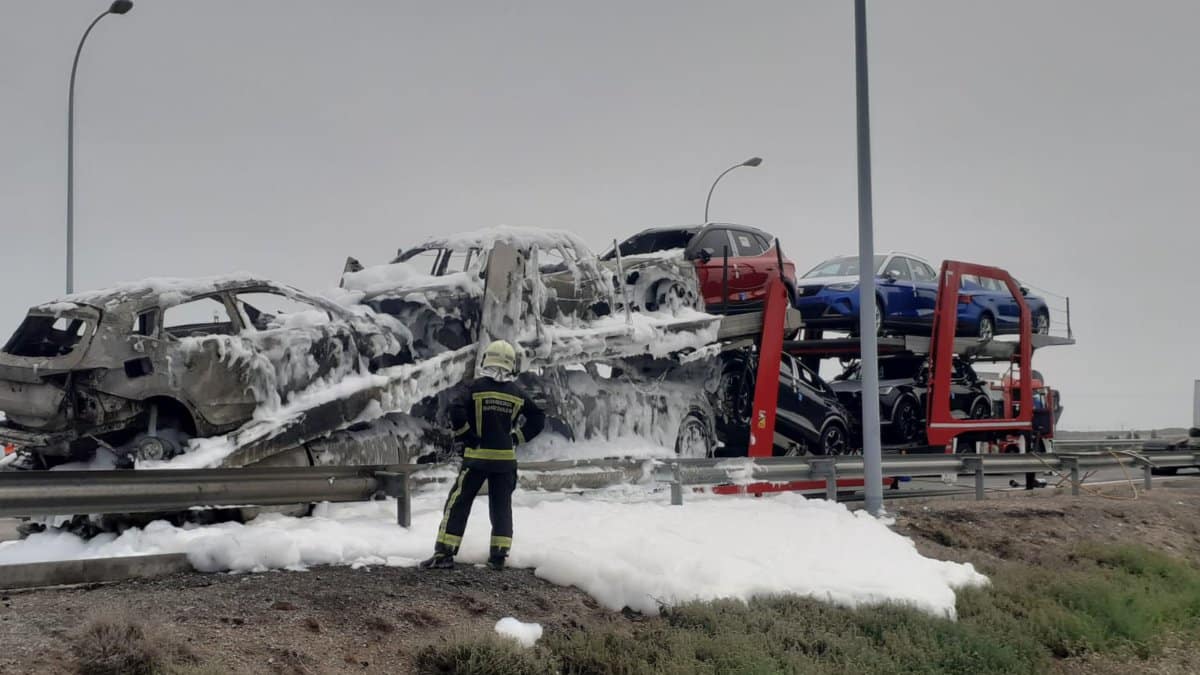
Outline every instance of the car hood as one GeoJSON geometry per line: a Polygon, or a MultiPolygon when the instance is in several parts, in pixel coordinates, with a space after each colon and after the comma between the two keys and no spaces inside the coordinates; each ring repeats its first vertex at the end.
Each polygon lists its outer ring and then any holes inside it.
{"type": "MultiPolygon", "coordinates": [[[[673,264],[679,266],[689,262],[684,258],[684,249],[671,249],[664,251],[635,255],[621,256],[620,266],[626,270],[664,263],[673,264]]],[[[598,261],[601,266],[612,271],[618,271],[618,259],[612,259],[598,261]]]]}
{"type": "Polygon", "coordinates": [[[822,277],[800,278],[796,280],[797,287],[826,286],[841,283],[856,283],[860,280],[858,276],[836,276],[832,277],[822,277]]]}

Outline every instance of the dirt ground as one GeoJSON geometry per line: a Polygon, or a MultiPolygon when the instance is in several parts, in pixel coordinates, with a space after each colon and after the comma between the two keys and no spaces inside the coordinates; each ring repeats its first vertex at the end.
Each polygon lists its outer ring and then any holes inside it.
{"type": "MultiPolygon", "coordinates": [[[[160,638],[182,645],[213,672],[340,673],[409,672],[413,654],[428,643],[491,632],[496,621],[508,615],[540,623],[548,632],[655,620],[604,610],[579,590],[551,585],[522,570],[499,572],[464,566],[453,572],[422,572],[415,569],[326,567],[308,571],[237,575],[186,574],[154,580],[6,593],[0,605],[0,673],[74,672],[77,664],[69,644],[95,616],[127,616],[150,626],[160,638]]],[[[990,561],[1010,560],[1052,566],[1066,558],[1080,541],[1137,541],[1200,563],[1200,478],[1182,478],[1157,484],[1154,491],[1131,501],[1129,486],[1104,488],[1107,498],[1093,495],[1074,497],[1050,490],[1001,494],[982,502],[946,498],[889,503],[897,531],[914,538],[925,555],[976,563],[985,568],[990,561]]],[[[1152,662],[1138,664],[1154,673],[1195,672],[1200,669],[1196,650],[1186,645],[1152,662]]],[[[1064,671],[1097,674],[1122,672],[1122,666],[1097,660],[1061,664],[1064,671]]]]}

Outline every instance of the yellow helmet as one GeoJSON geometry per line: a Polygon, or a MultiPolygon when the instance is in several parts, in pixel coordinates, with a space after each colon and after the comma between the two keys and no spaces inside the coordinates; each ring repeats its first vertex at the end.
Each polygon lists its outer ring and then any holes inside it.
{"type": "Polygon", "coordinates": [[[484,368],[493,367],[499,369],[508,374],[512,374],[516,368],[516,353],[514,347],[506,341],[502,340],[495,340],[489,344],[484,353],[481,365],[484,368]]]}

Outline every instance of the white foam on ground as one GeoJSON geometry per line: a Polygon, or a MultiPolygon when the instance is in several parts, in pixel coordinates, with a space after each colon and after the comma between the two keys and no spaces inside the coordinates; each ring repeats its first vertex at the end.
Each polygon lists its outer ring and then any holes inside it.
{"type": "Polygon", "coordinates": [[[543,629],[541,625],[536,623],[524,623],[512,617],[504,617],[495,626],[495,631],[502,636],[514,639],[525,648],[533,647],[543,634],[543,629]]]}
{"type": "MultiPolygon", "coordinates": [[[[863,512],[851,512],[842,505],[790,494],[761,498],[712,496],[691,499],[683,506],[670,506],[664,495],[628,487],[596,492],[583,499],[521,490],[514,495],[515,534],[509,567],[530,568],[540,577],[557,584],[577,586],[609,609],[629,608],[655,614],[660,606],[695,600],[798,594],[850,607],[888,602],[907,604],[936,615],[954,617],[955,589],[987,582],[971,565],[934,560],[918,554],[914,543],[863,512]]],[[[423,493],[414,498],[412,529],[395,526],[395,504],[391,501],[319,506],[309,519],[267,514],[247,524],[175,527],[165,522],[87,541],[60,531],[35,534],[22,541],[0,543],[0,563],[183,552],[200,571],[259,571],[327,564],[412,566],[431,553],[444,499],[442,492],[423,493]]],[[[458,559],[462,563],[483,563],[488,555],[489,533],[486,504],[479,498],[458,559]]]]}

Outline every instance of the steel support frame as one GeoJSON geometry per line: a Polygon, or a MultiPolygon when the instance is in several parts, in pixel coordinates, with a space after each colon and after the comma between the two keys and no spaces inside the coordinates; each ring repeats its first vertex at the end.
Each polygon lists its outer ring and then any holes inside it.
{"type": "Polygon", "coordinates": [[[928,443],[933,446],[949,446],[959,435],[972,432],[1014,432],[1023,434],[1032,431],[1032,324],[1030,311],[1017,282],[1003,269],[947,259],[943,264],[939,278],[939,290],[934,316],[931,347],[932,371],[927,428],[928,443]],[[1017,358],[1021,374],[1019,389],[1022,403],[1016,417],[972,420],[957,419],[952,415],[950,404],[954,349],[957,326],[957,311],[962,275],[971,275],[1003,281],[1018,305],[1020,317],[1019,326],[1020,343],[1017,358]]]}

